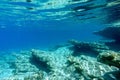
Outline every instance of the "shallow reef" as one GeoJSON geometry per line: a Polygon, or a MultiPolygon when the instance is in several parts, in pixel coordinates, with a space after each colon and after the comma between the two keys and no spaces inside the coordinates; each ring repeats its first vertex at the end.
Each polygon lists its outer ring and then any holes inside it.
{"type": "MultiPolygon", "coordinates": [[[[120,57],[119,52],[116,52],[109,49],[105,44],[101,43],[94,42],[92,43],[85,42],[81,42],[74,40],[70,40],[69,43],[70,44],[66,46],[62,46],[58,48],[53,49],[52,51],[50,50],[45,50],[47,51],[33,49],[29,51],[23,51],[19,53],[13,53],[12,55],[12,59],[14,56],[14,60],[7,62],[9,65],[9,69],[11,69],[11,75],[3,77],[0,79],[7,80],[120,80],[120,70],[119,72],[120,64],[120,57]],[[97,54],[95,55],[97,56],[89,56],[93,54],[93,55],[97,54]],[[75,54],[80,54],[78,55],[73,55],[75,54]]],[[[9,60],[8,57],[7,60],[9,60]]]]}

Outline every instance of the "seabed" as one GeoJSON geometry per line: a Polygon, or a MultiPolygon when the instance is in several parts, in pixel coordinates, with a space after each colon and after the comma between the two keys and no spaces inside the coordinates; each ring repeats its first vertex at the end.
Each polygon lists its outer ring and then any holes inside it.
{"type": "Polygon", "coordinates": [[[29,51],[22,51],[19,53],[14,53],[16,52],[6,55],[2,56],[0,66],[0,80],[120,80],[120,70],[119,72],[120,64],[120,55],[119,51],[115,51],[109,48],[110,47],[104,44],[106,43],[90,42],[80,42],[75,40],[71,40],[66,44],[61,46],[57,46],[52,49],[46,51],[33,49],[29,51]]]}

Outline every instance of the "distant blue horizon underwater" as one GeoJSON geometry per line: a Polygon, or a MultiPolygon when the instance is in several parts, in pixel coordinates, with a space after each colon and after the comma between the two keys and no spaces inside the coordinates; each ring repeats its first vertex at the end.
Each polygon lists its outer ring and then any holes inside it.
{"type": "Polygon", "coordinates": [[[73,39],[77,40],[90,42],[93,41],[97,41],[101,38],[93,34],[93,32],[101,29],[106,26],[102,25],[104,26],[101,25],[88,23],[89,24],[83,24],[75,22],[59,21],[54,21],[56,20],[50,21],[29,21],[24,23],[22,20],[22,22],[25,24],[20,26],[15,24],[15,21],[11,22],[10,22],[6,20],[0,22],[4,25],[1,25],[0,32],[1,39],[0,40],[0,49],[1,51],[8,50],[13,50],[27,49],[38,48],[42,49],[52,47],[59,44],[63,44],[69,40],[73,39]]]}

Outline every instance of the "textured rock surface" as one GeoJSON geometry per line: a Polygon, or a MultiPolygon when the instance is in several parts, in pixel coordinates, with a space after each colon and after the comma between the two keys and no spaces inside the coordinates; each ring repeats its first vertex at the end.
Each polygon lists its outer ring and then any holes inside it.
{"type": "Polygon", "coordinates": [[[47,80],[47,74],[45,72],[41,71],[34,73],[31,75],[24,77],[24,80],[47,80]]]}
{"type": "Polygon", "coordinates": [[[110,49],[108,47],[103,44],[105,43],[100,43],[102,44],[95,42],[92,43],[88,42],[81,42],[74,40],[70,40],[69,43],[73,45],[71,48],[74,52],[73,56],[75,53],[75,55],[79,55],[79,53],[84,53],[84,56],[86,52],[88,56],[88,54],[93,55],[98,55],[101,51],[110,49]]]}
{"type": "Polygon", "coordinates": [[[120,68],[120,53],[112,51],[103,51],[105,52],[100,53],[97,58],[98,60],[99,61],[103,63],[107,64],[111,66],[115,66],[119,68],[120,68]]]}
{"type": "Polygon", "coordinates": [[[96,80],[101,80],[105,79],[102,77],[105,73],[110,72],[115,70],[119,70],[117,68],[113,67],[114,68],[107,66],[109,65],[105,65],[96,61],[86,57],[87,56],[81,56],[81,58],[79,57],[80,58],[73,57],[69,57],[68,61],[70,62],[70,63],[76,70],[80,75],[81,76],[83,76],[83,79],[86,80],[91,80],[96,79],[94,80],[98,79],[96,80]]]}
{"type": "MultiPolygon", "coordinates": [[[[26,80],[104,80],[104,79],[108,80],[113,77],[109,76],[109,73],[113,72],[118,71],[118,68],[116,67],[111,66],[98,62],[96,58],[85,55],[73,56],[74,51],[70,49],[69,50],[70,46],[64,47],[66,46],[58,48],[56,50],[52,51],[45,51],[32,49],[31,51],[27,51],[23,52],[20,54],[15,54],[13,55],[17,58],[11,63],[10,63],[13,70],[13,72],[11,76],[7,78],[7,77],[3,79],[7,80],[9,79],[26,80]],[[107,79],[106,78],[107,76],[107,79]]],[[[92,48],[94,48],[93,46],[92,48]]],[[[115,74],[117,74],[116,72],[115,74]]],[[[88,51],[89,53],[89,50],[88,51]]]]}

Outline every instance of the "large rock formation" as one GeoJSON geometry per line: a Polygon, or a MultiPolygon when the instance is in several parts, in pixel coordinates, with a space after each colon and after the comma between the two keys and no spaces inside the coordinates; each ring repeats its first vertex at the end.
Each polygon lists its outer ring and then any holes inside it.
{"type": "MultiPolygon", "coordinates": [[[[72,66],[74,69],[75,67],[75,72],[79,74],[80,78],[78,79],[83,80],[81,79],[86,80],[112,80],[111,76],[109,76],[109,79],[104,78],[107,76],[104,74],[118,70],[116,69],[118,68],[108,66],[108,65],[103,64],[94,60],[93,61],[91,57],[91,60],[90,58],[85,56],[81,56],[77,58],[77,57],[70,56],[68,59],[68,61],[71,67],[72,66]]],[[[115,80],[117,80],[116,78],[115,80]]]]}
{"type": "Polygon", "coordinates": [[[120,42],[120,26],[116,26],[114,27],[108,27],[100,31],[96,32],[94,32],[94,34],[99,35],[106,38],[113,40],[117,41],[115,42],[120,42]]]}
{"type": "Polygon", "coordinates": [[[120,53],[112,51],[105,51],[101,53],[100,53],[97,58],[98,61],[109,65],[111,66],[115,66],[119,68],[120,68],[120,53]]]}
{"type": "MultiPolygon", "coordinates": [[[[113,66],[120,68],[120,53],[112,51],[105,51],[101,53],[100,53],[97,58],[98,61],[108,65],[112,67],[113,66]]],[[[104,74],[103,76],[105,80],[120,80],[120,70],[115,70],[117,71],[112,71],[104,74]],[[114,76],[114,77],[113,78],[113,76],[114,76]]]]}
{"type": "Polygon", "coordinates": [[[72,49],[74,51],[73,54],[74,55],[79,55],[83,53],[84,53],[83,55],[87,54],[86,53],[92,55],[98,55],[101,51],[110,49],[108,47],[103,44],[105,43],[99,43],[95,42],[89,43],[91,42],[81,42],[74,40],[70,40],[69,43],[73,45],[72,46],[70,49],[72,49]]]}

